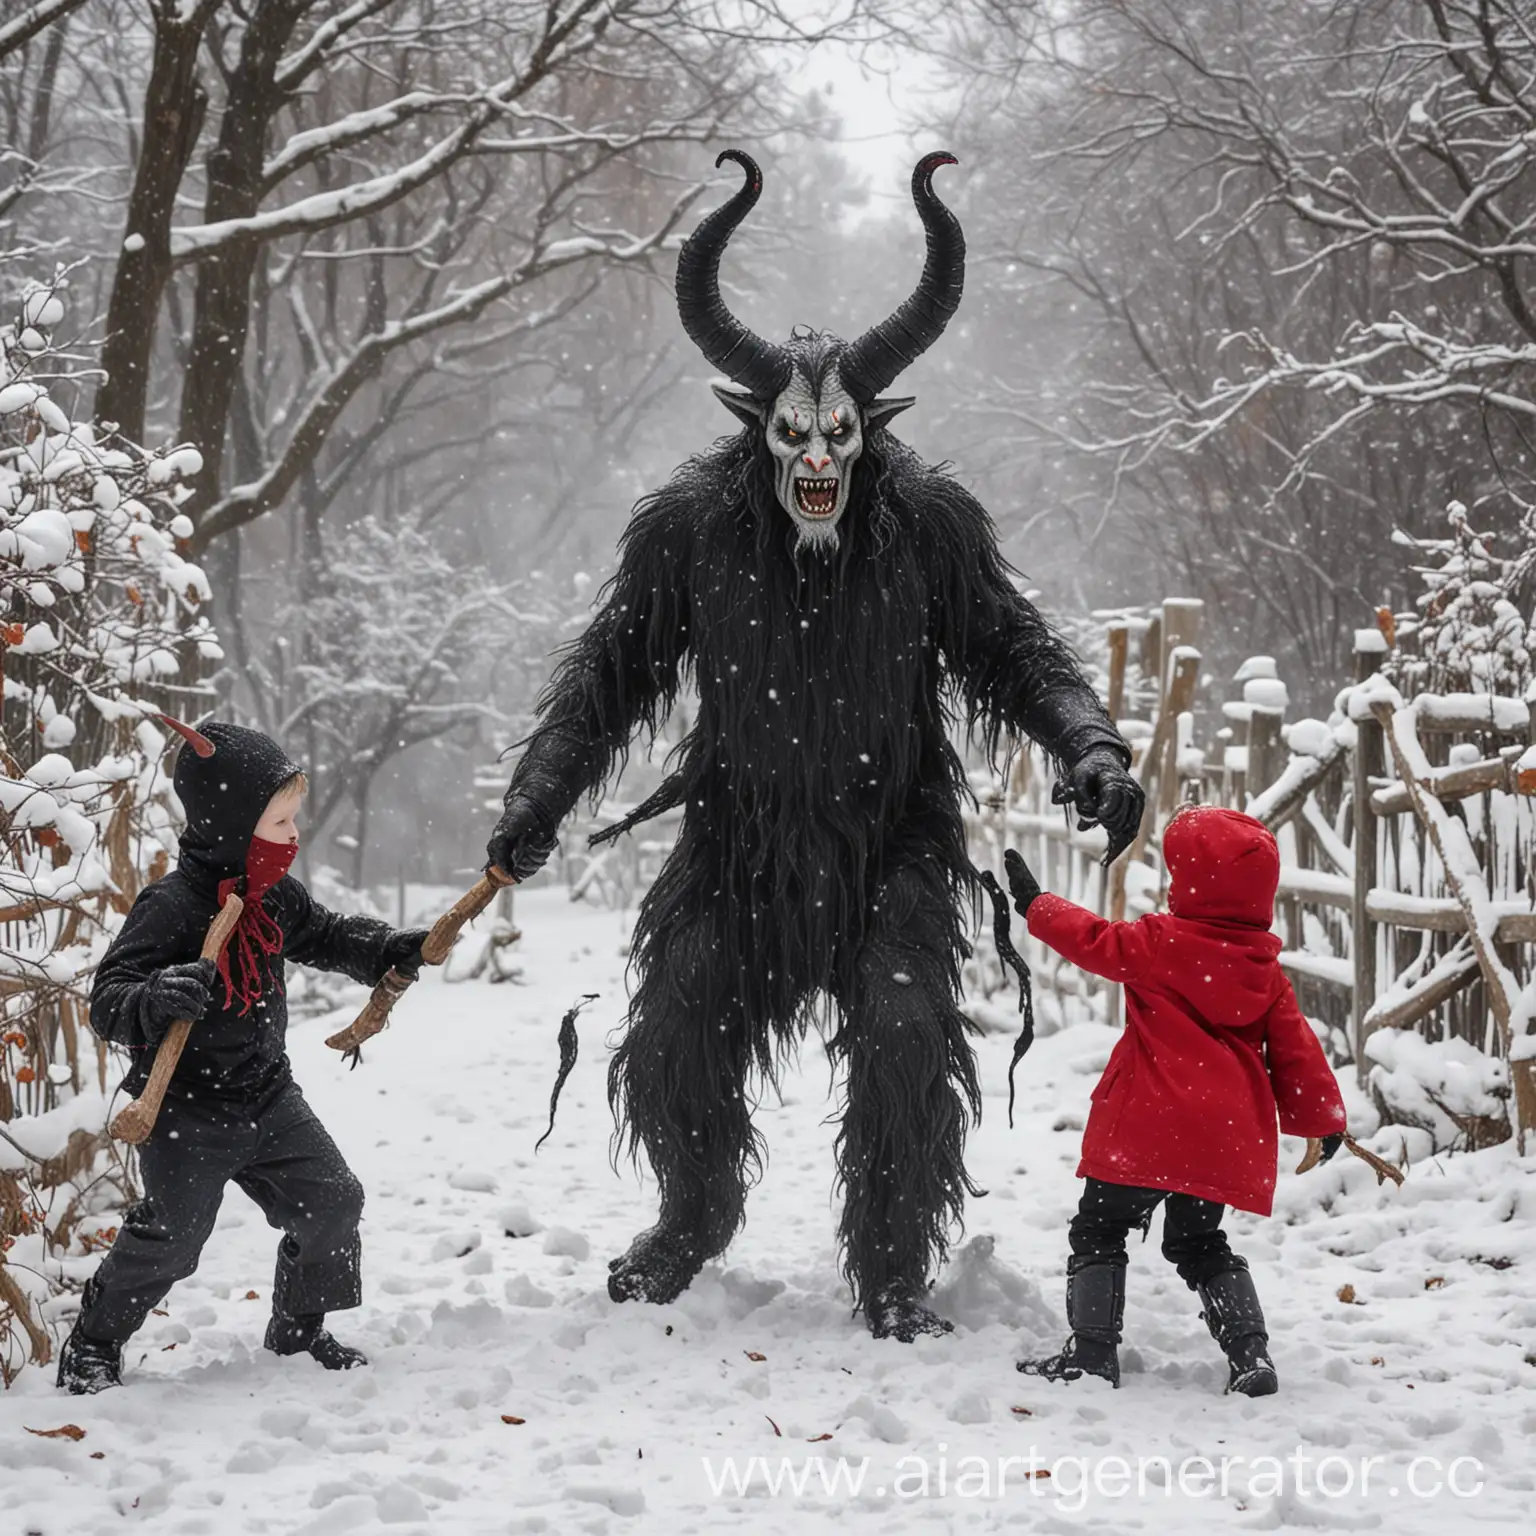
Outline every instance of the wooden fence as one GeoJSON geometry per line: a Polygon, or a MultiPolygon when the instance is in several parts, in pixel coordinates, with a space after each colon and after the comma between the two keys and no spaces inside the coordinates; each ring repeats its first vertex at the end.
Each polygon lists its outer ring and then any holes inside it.
{"type": "MultiPolygon", "coordinates": [[[[1321,1025],[1334,1060],[1368,1077],[1370,1035],[1384,1028],[1412,1030],[1431,1040],[1460,1037],[1508,1067],[1511,1103],[1507,1121],[1463,1125],[1469,1145],[1536,1128],[1536,1038],[1532,1031],[1532,945],[1536,943],[1536,750],[1536,710],[1523,699],[1468,694],[1401,696],[1382,673],[1391,651],[1391,623],[1356,633],[1354,677],[1329,720],[1286,721],[1287,693],[1269,658],[1253,658],[1234,679],[1237,696],[1224,698],[1201,673],[1199,604],[1172,599],[1150,614],[1112,616],[1106,634],[1108,701],[1135,753],[1134,769],[1148,792],[1148,811],[1137,845],[1104,877],[1102,834],[1078,834],[1049,799],[1050,781],[1031,759],[986,794],[972,824],[973,857],[995,866],[1005,829],[1048,887],[1115,919],[1159,909],[1167,899],[1161,833],[1178,805],[1194,800],[1246,810],[1275,831],[1283,858],[1276,926],[1286,943],[1282,958],[1305,1012],[1321,1025]]],[[[1068,996],[1103,995],[1108,1018],[1118,1015],[1117,989],[1097,988],[1032,945],[1031,961],[1042,986],[1068,996]]]]}
{"type": "MultiPolygon", "coordinates": [[[[1148,792],[1148,812],[1135,846],[1109,872],[1102,869],[1103,833],[1079,833],[1065,810],[1050,801],[1051,776],[1037,755],[1020,753],[1001,778],[979,763],[972,776],[979,803],[967,819],[973,862],[1001,873],[1003,846],[1017,846],[1048,888],[1116,920],[1160,909],[1167,897],[1161,834],[1177,807],[1192,800],[1246,810],[1275,831],[1283,861],[1276,925],[1285,942],[1282,962],[1337,1065],[1353,1065],[1363,1082],[1371,1065],[1366,1042],[1380,1028],[1413,1030],[1431,1041],[1459,1037],[1508,1066],[1511,1103],[1507,1119],[1463,1126],[1469,1146],[1536,1127],[1536,1038],[1531,1035],[1532,946],[1536,943],[1536,759],[1533,709],[1526,701],[1489,695],[1400,696],[1382,674],[1391,652],[1390,623],[1356,633],[1355,670],[1329,720],[1288,720],[1288,693],[1270,658],[1252,658],[1229,685],[1203,675],[1200,603],[1172,598],[1151,610],[1106,618],[1104,683],[1107,705],[1133,748],[1135,771],[1148,792]]],[[[564,873],[574,897],[630,906],[652,879],[675,839],[679,812],[669,812],[593,856],[584,853],[585,832],[624,813],[629,804],[609,803],[592,822],[570,828],[564,873]]],[[[1086,976],[1029,942],[1027,951],[1046,1018],[1083,1006],[1112,1022],[1120,1017],[1119,989],[1086,976]]],[[[969,978],[982,994],[1005,987],[984,924],[969,978]]],[[[626,800],[648,788],[644,767],[626,800]]]]}

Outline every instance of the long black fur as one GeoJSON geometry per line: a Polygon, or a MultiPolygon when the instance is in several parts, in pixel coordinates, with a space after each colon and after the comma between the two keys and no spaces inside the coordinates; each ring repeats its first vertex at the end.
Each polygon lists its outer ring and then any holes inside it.
{"type": "Polygon", "coordinates": [[[991,871],[984,871],[981,879],[993,908],[994,945],[1001,963],[1014,973],[1018,983],[1021,1026],[1012,1051],[1009,1069],[1008,1124],[1012,1130],[1015,1100],[1015,1069],[1034,1043],[1035,1025],[1031,973],[1027,963],[1012,943],[1010,906],[1008,897],[991,871]]]}
{"type": "Polygon", "coordinates": [[[560,1096],[564,1086],[578,1059],[579,1037],[576,1028],[576,1019],[590,1002],[595,1000],[600,994],[584,994],[563,1015],[558,1029],[557,1040],[560,1058],[555,1081],[550,1098],[548,1127],[535,1144],[536,1153],[553,1130],[560,1096]]]}
{"type": "Polygon", "coordinates": [[[628,1029],[609,1066],[617,1145],[647,1156],[660,1186],[660,1223],[637,1247],[650,1267],[673,1263],[672,1280],[642,1293],[677,1290],[735,1235],[764,1151],[750,1113],[757,1082],[768,1082],[825,997],[840,1015],[830,1054],[847,1068],[847,1102],[837,1148],[846,1272],[861,1307],[893,1288],[920,1289],[938,1266],[970,1185],[963,1166],[964,1133],[980,1108],[974,1061],[956,1003],[965,938],[960,910],[977,895],[959,811],[968,786],[949,733],[958,718],[996,752],[1004,735],[1031,734],[1052,751],[1092,736],[1120,743],[1066,647],[1013,585],[985,510],[958,483],[879,428],[866,441],[835,551],[797,550],[791,521],[775,498],[772,462],[761,433],[746,430],[687,462],[664,487],[641,501],[623,538],[621,564],[590,627],[565,655],[541,704],[541,724],[512,782],[538,773],[542,736],[584,743],[583,767],[564,810],[621,764],[635,727],[657,728],[690,668],[701,700],[695,725],[679,752],[683,824],[674,851],[640,907],[634,937],[636,978],[628,1029]]]}

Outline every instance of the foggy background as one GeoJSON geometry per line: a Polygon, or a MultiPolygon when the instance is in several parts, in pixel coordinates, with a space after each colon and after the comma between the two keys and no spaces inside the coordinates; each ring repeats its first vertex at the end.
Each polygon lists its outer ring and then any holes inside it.
{"type": "Polygon", "coordinates": [[[1203,648],[1213,673],[1269,652],[1301,708],[1320,708],[1347,679],[1352,631],[1408,590],[1416,537],[1439,536],[1454,498],[1508,550],[1527,537],[1532,320],[1531,5],[1411,0],[1160,3],[839,0],[839,4],[444,0],[8,0],[0,7],[1,245],[9,273],[66,270],[79,353],[111,374],[83,370],[78,390],[134,441],[194,443],[207,463],[186,506],[227,658],[216,678],[228,708],[276,733],[313,771],[307,855],[360,882],[451,878],[478,865],[507,769],[497,755],[525,730],[551,651],[584,623],[635,499],[732,426],[677,319],[670,288],[677,243],[740,182],[713,157],[734,144],[760,160],[766,191],[723,263],[727,298],[745,323],[774,338],[799,322],[854,336],[902,302],[921,271],[924,240],[907,188],[912,163],[934,147],[959,155],[935,185],[963,222],[970,251],[964,304],[944,337],[899,384],[920,402],[896,427],[928,459],[951,462],[996,518],[1005,552],[1071,634],[1092,636],[1094,610],[1190,595],[1208,603],[1203,648]],[[169,228],[162,273],[131,237],[146,210],[169,228]]]}

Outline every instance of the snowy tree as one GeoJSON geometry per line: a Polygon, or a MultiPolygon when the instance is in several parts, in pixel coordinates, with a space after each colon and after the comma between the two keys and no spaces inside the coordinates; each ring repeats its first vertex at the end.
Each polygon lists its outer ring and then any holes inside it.
{"type": "Polygon", "coordinates": [[[1533,190],[1528,138],[1535,111],[1529,7],[1518,0],[1409,0],[1388,4],[1189,5],[1174,0],[1077,0],[1064,6],[965,8],[955,16],[952,79],[967,87],[955,145],[987,178],[966,221],[974,259],[993,297],[982,347],[994,365],[955,414],[956,431],[986,439],[1018,484],[1039,486],[1042,521],[1072,564],[1091,549],[1094,599],[1141,600],[1148,567],[1208,603],[1208,648],[1219,662],[1259,649],[1278,655],[1297,680],[1318,679],[1313,705],[1348,664],[1349,635],[1407,574],[1384,556],[1403,509],[1464,501],[1483,524],[1513,535],[1536,480],[1529,443],[1532,311],[1526,213],[1533,190]]]}
{"type": "Polygon", "coordinates": [[[1415,611],[1396,619],[1396,645],[1384,670],[1403,692],[1484,693],[1523,697],[1532,679],[1532,637],[1528,619],[1511,595],[1520,587],[1530,552],[1517,559],[1495,555],[1496,534],[1473,528],[1466,507],[1453,501],[1446,512],[1451,531],[1449,539],[1416,539],[1400,532],[1398,541],[1435,563],[1415,567],[1424,589],[1415,600],[1415,611]]]}
{"type": "Polygon", "coordinates": [[[181,553],[192,525],[179,508],[201,460],[192,448],[148,456],[127,451],[69,413],[86,370],[60,339],[68,293],[62,276],[49,285],[29,285],[0,334],[0,670],[3,674],[0,792],[0,1246],[0,1373],[8,1382],[26,1358],[46,1360],[49,1342],[35,1315],[35,1300],[58,1281],[57,1255],[95,1242],[110,1188],[124,1176],[105,1143],[107,1058],[87,1032],[86,1013],[91,969],[144,881],[163,871],[174,846],[175,804],[163,762],[169,735],[153,722],[158,708],[192,709],[200,665],[221,655],[203,609],[209,597],[207,578],[181,553]]]}
{"type": "Polygon", "coordinates": [[[326,546],[321,573],[311,586],[297,585],[275,611],[274,665],[258,667],[249,679],[264,725],[303,759],[311,777],[307,837],[314,843],[344,820],[341,845],[350,852],[353,883],[361,885],[370,838],[370,812],[382,774],[403,754],[422,747],[440,759],[427,776],[439,787],[469,780],[458,758],[468,758],[509,718],[503,700],[524,719],[563,615],[537,578],[502,584],[420,522],[363,518],[326,546]]]}

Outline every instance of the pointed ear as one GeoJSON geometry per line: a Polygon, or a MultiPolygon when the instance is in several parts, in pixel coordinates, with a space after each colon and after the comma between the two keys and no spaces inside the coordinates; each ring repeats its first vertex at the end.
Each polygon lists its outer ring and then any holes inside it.
{"type": "Polygon", "coordinates": [[[733,386],[712,383],[710,387],[717,398],[723,404],[746,425],[762,427],[767,417],[767,407],[749,392],[733,386]]]}
{"type": "Polygon", "coordinates": [[[887,425],[894,416],[915,404],[915,397],[883,397],[871,401],[864,408],[864,418],[867,430],[887,425]]]}

